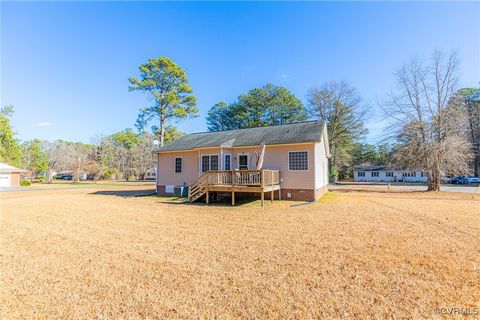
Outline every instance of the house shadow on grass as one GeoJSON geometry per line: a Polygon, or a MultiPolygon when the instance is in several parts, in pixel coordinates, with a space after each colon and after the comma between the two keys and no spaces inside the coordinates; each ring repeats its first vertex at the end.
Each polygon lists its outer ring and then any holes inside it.
{"type": "MultiPolygon", "coordinates": [[[[181,197],[165,195],[158,195],[154,189],[148,189],[146,190],[104,190],[92,192],[89,195],[104,196],[115,196],[123,198],[138,198],[142,197],[154,200],[158,203],[176,205],[202,206],[222,207],[231,207],[231,197],[227,196],[211,197],[208,205],[206,204],[204,196],[195,202],[189,202],[186,197],[181,197]]],[[[261,207],[261,202],[257,196],[253,196],[250,194],[236,194],[235,201],[235,207],[261,207]]],[[[315,203],[315,202],[299,202],[291,204],[291,207],[303,206],[315,203]]],[[[265,206],[271,205],[270,199],[266,197],[265,202],[265,206]]],[[[276,198],[274,203],[278,201],[276,198]]]]}
{"type": "Polygon", "coordinates": [[[155,189],[148,189],[146,190],[106,190],[96,191],[89,194],[94,195],[99,195],[116,196],[125,198],[130,197],[136,197],[155,196],[156,194],[155,189]]]}
{"type": "Polygon", "coordinates": [[[164,195],[158,195],[155,189],[148,189],[146,190],[104,190],[92,192],[91,191],[90,195],[103,196],[115,196],[123,198],[150,198],[155,200],[159,200],[158,203],[173,204],[199,205],[206,204],[203,202],[189,203],[187,198],[183,197],[170,196],[164,195]]]}

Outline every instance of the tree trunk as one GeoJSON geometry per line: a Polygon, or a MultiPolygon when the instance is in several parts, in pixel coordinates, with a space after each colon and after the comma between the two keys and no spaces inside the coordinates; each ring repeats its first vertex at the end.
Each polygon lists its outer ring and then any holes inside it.
{"type": "Polygon", "coordinates": [[[165,128],[165,118],[163,114],[161,114],[160,121],[160,145],[161,147],[164,146],[164,142],[165,128]]]}
{"type": "Polygon", "coordinates": [[[433,178],[430,170],[427,170],[427,191],[433,191],[433,178]]]}
{"type": "Polygon", "coordinates": [[[441,173],[438,164],[435,164],[434,168],[432,171],[432,181],[431,188],[430,185],[428,191],[440,191],[440,185],[441,173]]]}
{"type": "Polygon", "coordinates": [[[474,145],[474,154],[473,158],[474,174],[475,176],[480,177],[480,143],[478,142],[477,141],[474,145]]]}

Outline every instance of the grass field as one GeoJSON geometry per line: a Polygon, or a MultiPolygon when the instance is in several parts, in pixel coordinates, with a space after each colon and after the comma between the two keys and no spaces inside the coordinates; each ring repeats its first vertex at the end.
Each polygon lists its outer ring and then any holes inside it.
{"type": "MultiPolygon", "coordinates": [[[[122,197],[126,193],[104,192],[100,189],[52,190],[0,194],[1,216],[1,287],[0,300],[2,317],[6,319],[31,318],[139,319],[176,318],[294,318],[298,319],[321,318],[442,318],[436,308],[480,307],[480,196],[469,194],[350,190],[340,188],[317,203],[305,205],[285,201],[266,204],[262,209],[257,202],[235,207],[181,204],[168,198],[148,197],[122,197]]],[[[135,191],[146,187],[129,187],[135,191]]]]}

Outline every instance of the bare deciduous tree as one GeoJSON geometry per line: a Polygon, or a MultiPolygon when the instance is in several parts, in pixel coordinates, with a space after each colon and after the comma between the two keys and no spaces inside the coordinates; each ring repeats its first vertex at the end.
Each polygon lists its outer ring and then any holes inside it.
{"type": "Polygon", "coordinates": [[[330,171],[336,177],[340,169],[345,168],[350,168],[352,155],[355,144],[367,131],[364,127],[364,122],[367,116],[367,109],[356,89],[344,81],[324,83],[321,87],[311,89],[307,95],[308,100],[307,107],[310,115],[315,118],[326,121],[328,131],[330,148],[332,156],[330,163],[330,171]]]}
{"type": "Polygon", "coordinates": [[[469,160],[469,151],[470,146],[463,133],[463,124],[465,120],[465,114],[460,106],[452,99],[456,91],[458,61],[455,53],[448,54],[438,51],[433,54],[430,62],[426,64],[419,59],[415,59],[401,67],[395,74],[398,86],[398,90],[383,106],[385,112],[392,121],[388,132],[396,138],[400,144],[395,148],[394,159],[398,166],[408,169],[421,169],[428,175],[428,190],[438,191],[440,187],[441,172],[457,173],[466,171],[469,160]]]}

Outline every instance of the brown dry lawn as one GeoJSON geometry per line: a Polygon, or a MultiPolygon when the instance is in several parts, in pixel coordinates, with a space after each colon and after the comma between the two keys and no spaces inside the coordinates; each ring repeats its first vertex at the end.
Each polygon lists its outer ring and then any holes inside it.
{"type": "Polygon", "coordinates": [[[256,203],[235,207],[180,204],[156,197],[126,198],[113,194],[95,194],[96,189],[1,193],[0,310],[2,318],[80,319],[237,318],[293,318],[298,319],[321,318],[441,318],[434,309],[453,307],[480,307],[480,196],[470,194],[341,190],[329,193],[318,203],[292,207],[292,202],[267,203],[263,209],[256,203]]]}

